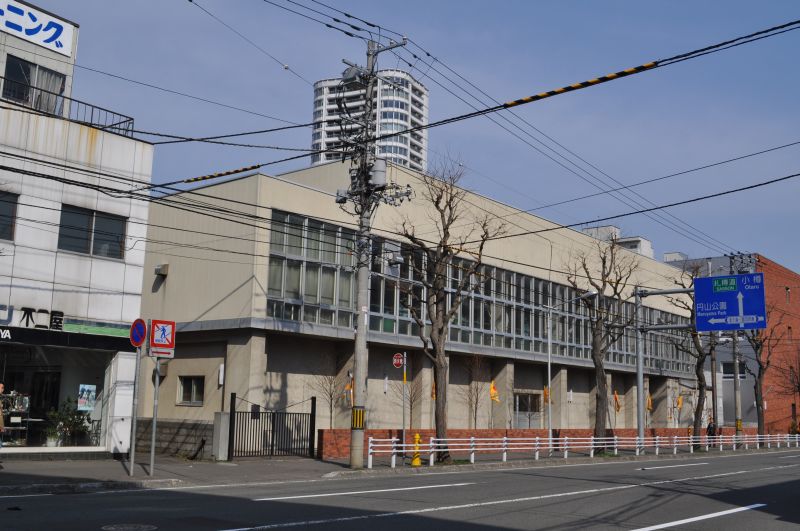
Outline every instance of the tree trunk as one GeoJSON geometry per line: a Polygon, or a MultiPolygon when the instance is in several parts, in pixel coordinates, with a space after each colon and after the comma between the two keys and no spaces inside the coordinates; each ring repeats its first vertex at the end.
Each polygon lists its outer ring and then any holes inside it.
{"type": "Polygon", "coordinates": [[[698,388],[698,397],[694,412],[693,429],[692,436],[700,436],[702,432],[702,420],[706,397],[707,384],[704,371],[705,357],[702,357],[697,360],[695,367],[695,373],[697,378],[698,388]]]}
{"type": "Polygon", "coordinates": [[[606,430],[608,411],[608,391],[606,378],[606,374],[604,368],[604,353],[602,347],[602,331],[599,330],[593,334],[592,357],[595,369],[596,387],[595,422],[594,433],[594,437],[599,438],[605,438],[607,434],[606,430]]]}
{"type": "MultiPolygon", "coordinates": [[[[447,358],[442,354],[437,354],[437,358],[434,364],[434,377],[436,397],[435,400],[435,417],[436,439],[446,439],[447,435],[447,383],[448,367],[447,358]]],[[[444,451],[438,453],[437,458],[438,462],[451,463],[451,458],[449,452],[445,447],[444,451]]]]}
{"type": "Polygon", "coordinates": [[[763,380],[764,378],[763,371],[759,371],[759,374],[755,380],[754,388],[757,414],[758,434],[763,436],[765,433],[765,426],[763,396],[763,380]]]}
{"type": "Polygon", "coordinates": [[[333,404],[333,400],[329,400],[329,426],[332,430],[334,428],[333,421],[333,410],[334,412],[333,404]]]}

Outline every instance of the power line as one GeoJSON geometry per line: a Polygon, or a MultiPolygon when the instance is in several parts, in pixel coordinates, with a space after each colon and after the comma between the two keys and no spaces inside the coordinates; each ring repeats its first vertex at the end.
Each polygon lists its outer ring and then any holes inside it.
{"type": "Polygon", "coordinates": [[[684,200],[654,207],[596,219],[594,220],[533,231],[493,237],[491,240],[497,240],[504,239],[531,234],[535,234],[577,226],[590,224],[622,218],[655,210],[659,210],[692,203],[731,194],[767,186],[798,177],[800,173],[796,173],[785,176],[742,187],[737,188],[684,200]]]}
{"type": "Polygon", "coordinates": [[[190,0],[188,1],[200,9],[213,19],[222,25],[245,41],[264,55],[268,57],[281,66],[285,70],[289,72],[307,84],[313,86],[313,84],[287,64],[277,58],[253,41],[202,6],[195,0],[190,0]]]}

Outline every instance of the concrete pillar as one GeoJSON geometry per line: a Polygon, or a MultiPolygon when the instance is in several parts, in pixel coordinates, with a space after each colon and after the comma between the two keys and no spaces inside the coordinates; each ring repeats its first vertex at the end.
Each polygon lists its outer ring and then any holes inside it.
{"type": "MultiPolygon", "coordinates": [[[[566,366],[553,366],[551,370],[552,381],[549,383],[551,394],[553,419],[552,424],[554,432],[563,428],[571,428],[569,410],[571,406],[569,399],[570,395],[568,385],[568,370],[566,366]]],[[[546,412],[547,405],[545,402],[544,407],[546,412]]],[[[547,426],[547,422],[545,417],[545,429],[547,426]]]]}
{"type": "Polygon", "coordinates": [[[656,428],[670,427],[671,419],[671,411],[670,394],[668,388],[668,379],[659,377],[650,377],[650,391],[653,403],[653,410],[651,413],[651,427],[656,428]]]}
{"type": "MultiPolygon", "coordinates": [[[[228,341],[226,350],[225,371],[225,393],[224,408],[228,411],[230,406],[228,400],[231,392],[235,392],[237,396],[250,402],[264,406],[269,397],[270,407],[281,407],[286,405],[286,385],[277,396],[266,397],[267,350],[266,333],[259,331],[231,337],[228,341]]],[[[241,407],[240,403],[237,408],[241,407]]]]}
{"type": "Polygon", "coordinates": [[[434,420],[434,402],[431,397],[433,381],[433,370],[431,360],[422,352],[409,353],[413,360],[412,364],[413,368],[411,378],[409,385],[413,385],[414,389],[414,393],[418,394],[411,417],[411,426],[415,429],[431,429],[435,427],[434,420]]]}
{"type": "Polygon", "coordinates": [[[624,396],[620,396],[622,404],[622,408],[624,423],[621,427],[630,428],[637,428],[637,408],[638,390],[636,386],[636,374],[626,374],[624,377],[624,396]]]}
{"type": "Polygon", "coordinates": [[[491,426],[495,429],[510,429],[513,414],[514,366],[514,361],[510,359],[495,359],[491,361],[491,377],[495,382],[499,397],[499,402],[490,401],[491,426]]]}

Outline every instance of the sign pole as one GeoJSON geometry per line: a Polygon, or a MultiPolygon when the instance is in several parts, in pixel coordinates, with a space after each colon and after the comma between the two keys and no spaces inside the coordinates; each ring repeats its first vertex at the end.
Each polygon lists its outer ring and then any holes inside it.
{"type": "Polygon", "coordinates": [[[149,475],[154,476],[155,450],[157,421],[158,407],[158,398],[160,379],[160,358],[156,357],[155,360],[155,375],[154,398],[151,441],[149,475]]]}
{"type": "Polygon", "coordinates": [[[131,426],[131,432],[129,446],[129,476],[134,477],[136,438],[137,425],[139,376],[141,353],[141,347],[137,347],[136,352],[135,371],[133,389],[132,417],[131,426]]]}
{"type": "MultiPolygon", "coordinates": [[[[407,364],[407,354],[404,350],[403,355],[403,373],[402,396],[402,428],[401,433],[402,439],[401,443],[405,445],[406,437],[406,390],[407,374],[406,370],[407,364]]],[[[405,464],[405,446],[403,448],[403,464],[405,464]]]]}
{"type": "Polygon", "coordinates": [[[738,439],[742,434],[742,420],[741,397],[740,374],[739,376],[740,366],[738,340],[738,331],[733,331],[733,341],[732,350],[733,354],[734,376],[735,413],[735,434],[738,439]]]}

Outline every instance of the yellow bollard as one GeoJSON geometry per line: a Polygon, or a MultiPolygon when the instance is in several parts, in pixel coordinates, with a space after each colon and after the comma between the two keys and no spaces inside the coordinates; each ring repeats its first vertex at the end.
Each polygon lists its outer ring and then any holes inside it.
{"type": "Polygon", "coordinates": [[[417,467],[421,466],[421,462],[419,450],[419,445],[421,437],[417,432],[414,436],[414,451],[411,463],[411,467],[417,467]]]}

